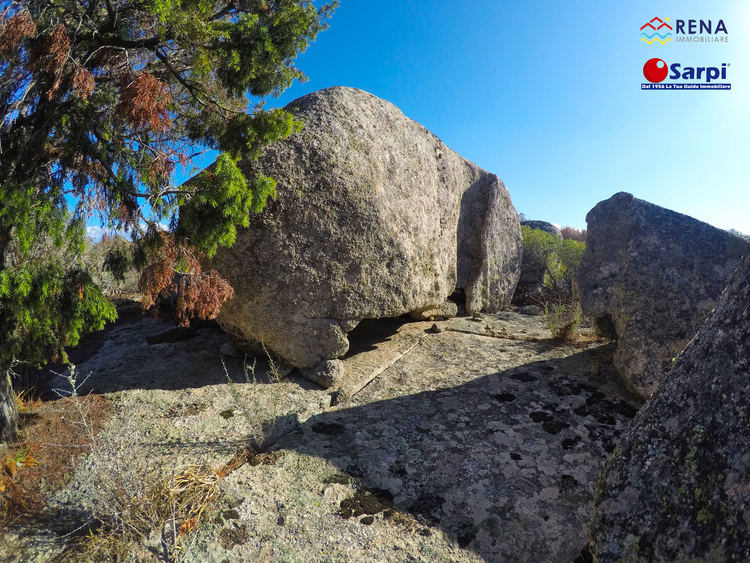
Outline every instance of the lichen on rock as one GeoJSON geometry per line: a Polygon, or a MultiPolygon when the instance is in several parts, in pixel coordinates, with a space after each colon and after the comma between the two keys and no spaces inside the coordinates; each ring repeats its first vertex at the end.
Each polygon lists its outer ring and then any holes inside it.
{"type": "Polygon", "coordinates": [[[614,362],[616,368],[633,391],[647,399],[656,390],[663,376],[715,307],[722,292],[743,254],[750,249],[747,242],[729,233],[687,216],[635,198],[630,194],[621,192],[598,204],[587,214],[588,234],[586,250],[576,277],[583,313],[593,317],[600,334],[618,339],[614,362]]]}
{"type": "Polygon", "coordinates": [[[639,413],[623,436],[620,445],[606,465],[599,482],[592,531],[599,563],[674,561],[730,562],[750,560],[750,407],[747,400],[750,390],[750,254],[742,261],[715,310],[666,376],[658,391],[639,413]]]}

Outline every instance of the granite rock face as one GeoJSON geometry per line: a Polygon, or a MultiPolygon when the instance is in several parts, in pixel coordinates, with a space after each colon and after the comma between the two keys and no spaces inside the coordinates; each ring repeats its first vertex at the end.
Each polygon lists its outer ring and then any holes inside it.
{"type": "Polygon", "coordinates": [[[638,414],[601,475],[592,530],[599,563],[621,562],[684,561],[726,562],[750,561],[750,405],[747,400],[750,393],[750,259],[750,254],[744,258],[716,309],[667,375],[658,391],[638,414]]]}
{"type": "MultiPolygon", "coordinates": [[[[34,511],[0,529],[2,563],[46,563],[67,558],[63,552],[79,539],[70,532],[132,506],[165,477],[187,467],[210,467],[217,471],[241,454],[249,461],[223,478],[195,533],[180,538],[179,562],[216,563],[253,561],[413,563],[571,563],[589,541],[589,524],[598,474],[640,405],[624,393],[610,362],[614,345],[589,342],[587,350],[551,341],[543,318],[503,311],[474,318],[460,317],[438,322],[444,330],[430,331],[433,321],[409,322],[403,317],[364,321],[349,334],[352,353],[342,359],[349,398],[343,401],[294,372],[282,377],[268,359],[222,356],[219,351],[227,336],[209,324],[189,329],[190,339],[176,339],[174,326],[158,320],[118,321],[98,351],[77,366],[81,398],[91,391],[114,403],[114,417],[96,437],[96,449],[71,472],[69,481],[45,500],[43,515],[34,511]],[[248,443],[260,454],[253,463],[247,456],[248,443]]],[[[176,538],[170,521],[167,530],[155,528],[131,544],[129,562],[163,563],[176,538]]],[[[49,389],[71,389],[63,375],[50,383],[49,389]]],[[[56,441],[40,448],[68,447],[56,441]]]]}
{"type": "Polygon", "coordinates": [[[527,226],[533,229],[540,230],[556,236],[559,238],[562,238],[562,233],[560,229],[555,225],[546,221],[534,220],[521,221],[521,226],[527,226]]]}
{"type": "Polygon", "coordinates": [[[694,219],[635,198],[630,194],[622,192],[598,204],[587,214],[588,232],[587,247],[576,277],[583,313],[595,318],[598,332],[618,339],[614,363],[621,375],[635,392],[647,399],[657,389],[663,376],[715,307],[719,297],[741,257],[750,247],[748,243],[726,232],[694,219]]]}
{"type": "Polygon", "coordinates": [[[345,354],[348,348],[347,334],[361,319],[389,317],[441,307],[457,287],[465,290],[467,311],[496,311],[509,304],[520,272],[521,240],[518,216],[500,179],[456,154],[422,126],[404,116],[395,106],[358,89],[334,87],[304,96],[285,107],[306,124],[304,130],[267,149],[259,161],[240,163],[246,176],[262,173],[277,179],[278,198],[252,217],[250,227],[240,232],[233,248],[220,251],[210,265],[220,271],[235,289],[235,297],[225,304],[218,319],[223,328],[242,341],[262,344],[297,368],[308,368],[345,354]]]}

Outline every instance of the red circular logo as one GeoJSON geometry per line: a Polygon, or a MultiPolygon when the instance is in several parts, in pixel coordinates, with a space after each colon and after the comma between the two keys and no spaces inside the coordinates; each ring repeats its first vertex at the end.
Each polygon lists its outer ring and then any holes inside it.
{"type": "Polygon", "coordinates": [[[664,81],[668,74],[668,65],[662,59],[656,58],[652,58],[645,63],[643,70],[644,77],[651,83],[658,83],[664,81]]]}

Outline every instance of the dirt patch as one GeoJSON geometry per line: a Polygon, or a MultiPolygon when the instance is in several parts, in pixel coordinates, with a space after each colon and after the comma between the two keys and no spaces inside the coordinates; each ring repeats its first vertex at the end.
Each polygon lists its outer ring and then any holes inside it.
{"type": "Polygon", "coordinates": [[[248,538],[248,534],[246,526],[243,524],[222,529],[219,533],[219,542],[224,549],[229,550],[238,545],[241,545],[247,542],[248,538]]]}
{"type": "Polygon", "coordinates": [[[382,489],[360,489],[355,493],[353,497],[345,499],[340,503],[340,515],[345,519],[367,515],[374,515],[393,507],[393,496],[389,491],[382,489]]]}

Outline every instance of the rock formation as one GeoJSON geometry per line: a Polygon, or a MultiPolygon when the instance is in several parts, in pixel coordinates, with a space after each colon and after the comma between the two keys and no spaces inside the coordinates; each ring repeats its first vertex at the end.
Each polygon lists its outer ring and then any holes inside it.
{"type": "MultiPolygon", "coordinates": [[[[279,379],[270,363],[260,358],[249,373],[243,358],[218,355],[227,337],[209,323],[183,331],[161,320],[122,318],[100,342],[102,347],[77,364],[80,397],[116,403],[112,419],[96,438],[97,450],[75,469],[65,462],[69,477],[39,511],[32,510],[0,527],[2,563],[49,563],[79,539],[71,532],[102,515],[125,519],[142,514],[133,507],[177,468],[226,467],[230,461],[249,462],[221,478],[214,499],[204,513],[195,536],[182,536],[184,562],[213,563],[255,561],[331,562],[572,563],[588,540],[593,494],[602,463],[611,455],[639,405],[623,394],[611,364],[613,345],[590,342],[588,349],[549,342],[549,331],[541,317],[504,312],[445,320],[438,333],[429,330],[434,321],[406,322],[403,318],[363,321],[349,336],[355,354],[343,358],[349,401],[331,406],[332,394],[304,380],[297,371],[279,379]],[[248,444],[264,453],[248,458],[248,444]],[[262,549],[274,551],[274,558],[258,557],[262,549]]],[[[64,423],[89,440],[72,403],[57,401],[29,426],[31,442],[41,444],[36,456],[82,449],[60,438],[50,443],[41,439],[57,428],[61,405],[69,405],[64,423]]],[[[135,562],[156,562],[174,540],[170,519],[166,534],[157,524],[128,546],[135,562]]],[[[46,475],[55,470],[43,462],[39,468],[20,468],[18,474],[46,475]]],[[[49,389],[71,388],[63,375],[50,382],[49,389]]]]}
{"type": "Polygon", "coordinates": [[[500,179],[456,154],[422,126],[404,116],[395,106],[361,90],[334,87],[304,96],[285,107],[305,123],[304,131],[268,148],[258,161],[240,163],[246,176],[262,173],[277,179],[278,196],[262,213],[251,216],[249,228],[240,232],[233,248],[220,251],[211,264],[235,287],[235,297],[224,305],[218,320],[229,333],[248,343],[261,343],[297,368],[311,368],[347,353],[347,334],[361,319],[389,317],[441,308],[457,287],[465,291],[467,312],[496,311],[508,305],[519,276],[521,244],[518,216],[500,179]]]}
{"type": "Polygon", "coordinates": [[[540,230],[556,236],[559,238],[562,238],[562,233],[560,229],[555,225],[546,221],[534,220],[521,221],[521,226],[527,226],[533,229],[540,230]]]}
{"type": "Polygon", "coordinates": [[[750,247],[748,243],[726,232],[694,219],[635,198],[629,193],[619,193],[594,207],[587,216],[588,230],[587,246],[577,277],[583,313],[595,317],[598,331],[618,339],[615,366],[631,388],[646,399],[656,390],[662,377],[670,368],[673,360],[684,348],[714,308],[723,289],[742,256],[750,247]]]}
{"type": "Polygon", "coordinates": [[[656,394],[637,415],[601,475],[592,529],[599,563],[669,561],[750,561],[750,405],[747,400],[750,392],[750,259],[749,254],[743,260],[715,310],[667,375],[656,394]]]}

